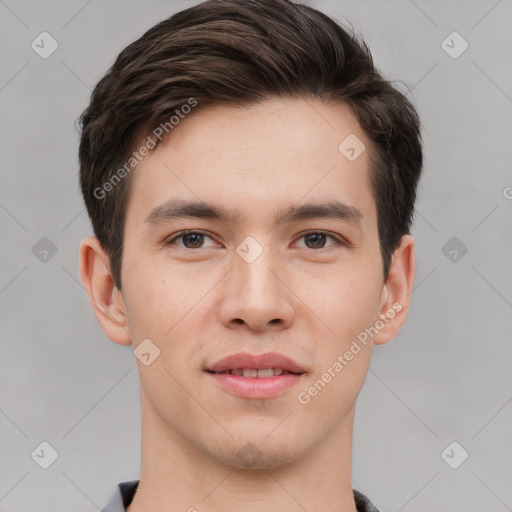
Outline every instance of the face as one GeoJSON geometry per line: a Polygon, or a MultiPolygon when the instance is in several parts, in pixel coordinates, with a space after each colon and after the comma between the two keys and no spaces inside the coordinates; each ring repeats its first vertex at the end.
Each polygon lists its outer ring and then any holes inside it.
{"type": "MultiPolygon", "coordinates": [[[[244,450],[257,450],[257,467],[268,468],[301,458],[347,424],[367,371],[373,343],[388,341],[400,327],[405,300],[384,282],[377,227],[377,213],[369,182],[369,142],[350,109],[344,105],[328,106],[315,100],[274,99],[249,108],[218,106],[198,110],[182,121],[152,155],[143,160],[134,172],[126,220],[122,268],[122,291],[117,297],[130,335],[108,332],[112,340],[137,347],[144,339],[153,359],[157,347],[161,354],[147,366],[137,359],[145,411],[170,435],[210,457],[234,466],[244,465],[244,450]],[[271,353],[289,357],[300,367],[299,375],[275,376],[267,387],[240,381],[248,377],[210,374],[215,362],[238,352],[255,356],[271,353]],[[354,161],[341,142],[352,133],[367,147],[354,161]],[[203,202],[203,209],[187,209],[185,203],[203,202]]],[[[262,368],[285,366],[266,362],[262,368]]]]}

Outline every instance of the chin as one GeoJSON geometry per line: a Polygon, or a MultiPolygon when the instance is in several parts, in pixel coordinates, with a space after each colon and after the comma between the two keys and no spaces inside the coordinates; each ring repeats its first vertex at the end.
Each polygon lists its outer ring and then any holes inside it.
{"type": "Polygon", "coordinates": [[[287,436],[280,440],[276,439],[272,440],[259,436],[243,436],[243,440],[239,437],[235,444],[234,451],[217,453],[212,455],[224,464],[240,469],[244,469],[253,471],[260,470],[271,470],[292,463],[300,458],[301,456],[297,449],[297,444],[292,436],[287,436]]]}

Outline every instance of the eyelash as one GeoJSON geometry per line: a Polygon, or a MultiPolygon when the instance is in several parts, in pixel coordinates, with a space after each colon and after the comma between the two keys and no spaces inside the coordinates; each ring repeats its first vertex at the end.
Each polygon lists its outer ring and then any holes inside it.
{"type": "MultiPolygon", "coordinates": [[[[333,245],[340,245],[348,247],[350,246],[350,243],[343,238],[330,232],[321,230],[310,230],[305,232],[301,233],[297,236],[296,240],[300,239],[310,234],[323,234],[337,241],[338,243],[333,245]]],[[[175,241],[188,235],[193,234],[197,234],[206,236],[209,238],[213,238],[209,235],[201,231],[195,230],[185,230],[178,233],[171,238],[166,241],[165,244],[166,246],[173,245],[175,241]]],[[[311,249],[315,251],[328,250],[333,246],[329,246],[327,247],[322,247],[318,249],[311,249]]],[[[192,251],[197,250],[202,248],[195,249],[184,247],[181,248],[192,251]]]]}

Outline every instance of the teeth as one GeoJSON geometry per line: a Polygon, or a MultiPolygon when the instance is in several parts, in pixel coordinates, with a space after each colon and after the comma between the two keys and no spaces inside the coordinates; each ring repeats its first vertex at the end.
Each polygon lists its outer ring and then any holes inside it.
{"type": "Polygon", "coordinates": [[[253,369],[235,369],[228,372],[234,375],[252,378],[258,377],[259,378],[264,378],[282,375],[285,371],[281,369],[259,369],[261,370],[253,369]]]}
{"type": "Polygon", "coordinates": [[[281,369],[235,369],[231,370],[226,370],[219,373],[226,374],[232,374],[237,376],[241,376],[251,378],[265,378],[283,375],[292,373],[288,371],[281,369]]]}

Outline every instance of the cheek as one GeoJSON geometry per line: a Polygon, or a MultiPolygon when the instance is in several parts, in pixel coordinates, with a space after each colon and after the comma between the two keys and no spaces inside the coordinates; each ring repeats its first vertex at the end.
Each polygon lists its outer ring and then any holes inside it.
{"type": "Polygon", "coordinates": [[[142,262],[130,266],[127,261],[126,270],[126,278],[123,284],[123,297],[125,301],[130,328],[135,344],[145,338],[153,339],[160,346],[168,336],[168,332],[182,315],[181,311],[183,302],[182,292],[169,285],[172,281],[169,276],[163,277],[161,272],[155,271],[153,266],[142,262]]]}
{"type": "Polygon", "coordinates": [[[298,411],[302,413],[304,420],[302,429],[313,426],[315,430],[310,432],[312,438],[318,435],[318,428],[322,429],[324,437],[337,429],[349,416],[358,395],[366,378],[371,354],[371,345],[363,345],[351,350],[351,343],[346,343],[337,350],[333,350],[328,357],[322,358],[323,364],[318,365],[318,372],[311,376],[306,386],[298,389],[296,398],[298,411]],[[311,418],[320,418],[321,426],[315,421],[311,422],[311,418]],[[346,359],[348,350],[350,360],[346,359]]]}
{"type": "Polygon", "coordinates": [[[373,324],[379,313],[381,286],[377,272],[368,272],[368,267],[357,268],[354,264],[351,268],[341,266],[336,269],[331,269],[326,273],[320,275],[308,276],[302,275],[296,280],[293,288],[301,299],[298,303],[306,318],[310,318],[317,322],[325,336],[333,339],[342,345],[361,330],[368,326],[373,324]]]}
{"type": "MultiPolygon", "coordinates": [[[[201,335],[206,321],[211,318],[211,306],[205,296],[211,287],[210,280],[205,278],[195,280],[185,279],[178,273],[156,271],[152,264],[149,271],[140,266],[130,274],[131,281],[126,288],[126,304],[129,324],[135,346],[146,338],[152,340],[160,350],[159,360],[169,371],[182,373],[186,369],[190,370],[197,365],[195,354],[199,353],[204,342],[201,335]]],[[[185,372],[183,379],[188,378],[185,372]]]]}
{"type": "Polygon", "coordinates": [[[312,393],[318,393],[312,400],[319,409],[326,410],[334,403],[338,404],[334,416],[347,414],[347,407],[353,403],[363,384],[368,370],[372,348],[372,339],[367,333],[366,329],[373,325],[379,313],[381,284],[379,273],[360,270],[333,281],[329,288],[331,295],[331,303],[325,307],[329,314],[328,320],[335,335],[330,335],[331,343],[324,342],[322,364],[314,378],[315,385],[312,393]]]}

